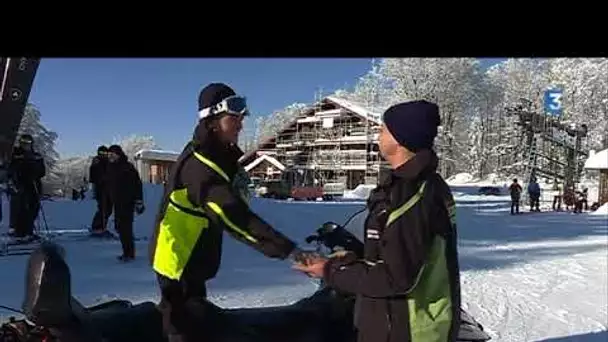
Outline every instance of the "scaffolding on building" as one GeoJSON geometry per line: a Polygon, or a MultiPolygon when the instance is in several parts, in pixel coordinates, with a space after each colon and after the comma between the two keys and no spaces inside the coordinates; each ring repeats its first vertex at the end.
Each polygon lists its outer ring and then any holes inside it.
{"type": "Polygon", "coordinates": [[[301,175],[300,186],[323,185],[326,191],[340,193],[347,189],[351,189],[360,184],[377,184],[381,161],[378,153],[377,142],[378,128],[377,121],[371,122],[360,115],[353,115],[349,110],[329,101],[319,91],[316,95],[314,105],[298,113],[290,125],[276,134],[276,158],[288,168],[295,170],[301,175]]]}

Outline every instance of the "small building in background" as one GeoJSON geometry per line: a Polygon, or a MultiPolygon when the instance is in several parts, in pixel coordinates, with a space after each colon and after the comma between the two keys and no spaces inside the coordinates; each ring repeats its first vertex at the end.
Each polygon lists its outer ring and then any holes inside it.
{"type": "Polygon", "coordinates": [[[599,171],[599,182],[598,197],[597,202],[601,205],[608,202],[608,149],[606,149],[595,153],[591,150],[590,155],[586,161],[584,167],[586,170],[593,171],[599,171]]]}
{"type": "Polygon", "coordinates": [[[135,166],[143,183],[162,184],[169,180],[169,173],[172,166],[177,160],[180,154],[178,152],[158,150],[152,150],[144,149],[137,152],[134,157],[135,162],[135,166]]]}
{"type": "Polygon", "coordinates": [[[272,156],[266,155],[260,155],[260,156],[247,165],[244,166],[245,171],[249,174],[250,177],[254,178],[254,177],[267,180],[277,179],[281,178],[281,173],[285,170],[285,166],[272,156]]]}

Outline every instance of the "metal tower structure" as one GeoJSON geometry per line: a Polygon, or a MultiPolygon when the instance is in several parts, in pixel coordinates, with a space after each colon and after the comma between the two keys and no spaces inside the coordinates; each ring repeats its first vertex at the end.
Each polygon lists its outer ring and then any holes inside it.
{"type": "MultiPolygon", "coordinates": [[[[517,120],[516,124],[520,127],[520,145],[524,148],[516,150],[520,170],[519,174],[524,175],[523,184],[528,185],[532,178],[545,177],[558,181],[564,185],[564,189],[572,189],[580,181],[585,159],[588,155],[586,147],[587,141],[587,128],[585,124],[578,125],[546,115],[540,114],[529,106],[529,101],[522,99],[523,104],[505,109],[508,115],[516,116],[517,120]]],[[[523,198],[527,198],[527,191],[524,192],[523,198]]]]}

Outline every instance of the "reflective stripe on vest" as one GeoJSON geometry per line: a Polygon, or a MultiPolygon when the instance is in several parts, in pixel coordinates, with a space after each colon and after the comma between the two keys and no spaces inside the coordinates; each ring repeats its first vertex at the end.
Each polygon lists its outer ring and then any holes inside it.
{"type": "MultiPolygon", "coordinates": [[[[430,247],[428,257],[418,273],[413,285],[406,293],[409,315],[411,342],[442,341],[447,341],[451,326],[452,318],[452,305],[449,273],[445,256],[446,242],[442,236],[436,235],[430,247]]],[[[394,222],[421,200],[426,186],[425,181],[416,193],[403,205],[391,212],[387,221],[386,228],[394,222]]],[[[451,221],[455,219],[455,207],[447,210],[451,221]]]]}
{"type": "MultiPolygon", "coordinates": [[[[160,224],[156,247],[154,254],[153,269],[158,273],[170,279],[176,280],[180,279],[198,240],[202,234],[209,226],[209,220],[204,209],[192,205],[188,199],[187,188],[172,191],[169,196],[167,209],[160,224]]],[[[250,242],[257,243],[256,239],[246,232],[235,225],[226,215],[218,204],[209,201],[206,205],[221,218],[225,225],[250,242]]],[[[215,163],[197,152],[193,152],[195,157],[213,170],[230,184],[230,179],[224,171],[215,163]]]]}
{"type": "Polygon", "coordinates": [[[388,219],[386,223],[386,227],[387,227],[408,211],[421,199],[425,189],[426,185],[426,181],[422,183],[419,189],[408,201],[398,208],[390,213],[388,219]]]}

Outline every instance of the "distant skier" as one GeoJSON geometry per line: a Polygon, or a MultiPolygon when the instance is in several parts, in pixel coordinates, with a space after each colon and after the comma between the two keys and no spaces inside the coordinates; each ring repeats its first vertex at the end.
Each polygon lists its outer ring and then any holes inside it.
{"type": "Polygon", "coordinates": [[[536,178],[532,178],[528,186],[528,194],[530,201],[530,211],[533,211],[540,212],[539,203],[540,198],[541,194],[541,190],[539,185],[536,180],[536,178]]]}
{"type": "Polygon", "coordinates": [[[72,200],[74,201],[78,201],[78,200],[80,196],[78,190],[76,188],[72,188],[72,200]]]}
{"type": "Polygon", "coordinates": [[[33,149],[33,140],[32,136],[28,134],[24,134],[18,139],[19,147],[15,149],[8,170],[9,185],[11,196],[11,216],[16,214],[13,230],[8,232],[13,234],[17,237],[33,237],[34,223],[39,213],[42,190],[42,185],[41,178],[45,176],[46,172],[44,161],[41,155],[33,149]]]}
{"type": "Polygon", "coordinates": [[[91,229],[93,233],[97,235],[102,234],[106,231],[107,226],[107,222],[112,213],[112,204],[107,187],[107,171],[108,165],[107,154],[108,150],[106,146],[99,146],[97,150],[97,154],[93,159],[89,171],[89,180],[92,185],[94,197],[97,203],[97,210],[93,218],[91,229]]]}
{"type": "Polygon", "coordinates": [[[582,213],[583,209],[588,210],[587,198],[588,196],[588,189],[584,187],[583,191],[576,191],[575,196],[574,214],[575,213],[582,213]]]}
{"type": "Polygon", "coordinates": [[[552,207],[554,211],[561,211],[562,209],[561,204],[562,206],[562,189],[556,178],[553,187],[554,195],[552,207]]]}
{"type": "Polygon", "coordinates": [[[521,213],[519,211],[519,205],[521,196],[522,188],[519,184],[517,179],[515,178],[509,188],[509,190],[511,197],[511,213],[512,215],[521,213]]]}
{"type": "Polygon", "coordinates": [[[135,251],[133,231],[133,222],[135,213],[140,214],[144,212],[142,183],[138,173],[134,166],[129,162],[127,157],[120,146],[113,145],[108,148],[107,188],[109,192],[110,200],[114,205],[115,228],[120,237],[122,248],[122,254],[117,258],[121,261],[131,261],[135,256],[135,251]]]}
{"type": "Polygon", "coordinates": [[[582,192],[582,202],[584,210],[587,211],[589,210],[588,201],[588,188],[585,187],[582,192]]]}

